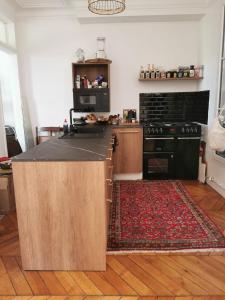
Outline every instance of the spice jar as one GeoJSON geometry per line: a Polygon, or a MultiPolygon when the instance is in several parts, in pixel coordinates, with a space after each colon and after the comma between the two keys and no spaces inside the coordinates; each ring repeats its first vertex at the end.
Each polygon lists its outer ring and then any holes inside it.
{"type": "Polygon", "coordinates": [[[195,77],[195,72],[194,65],[191,65],[190,68],[190,73],[189,74],[191,75],[188,75],[192,78],[195,77]]]}

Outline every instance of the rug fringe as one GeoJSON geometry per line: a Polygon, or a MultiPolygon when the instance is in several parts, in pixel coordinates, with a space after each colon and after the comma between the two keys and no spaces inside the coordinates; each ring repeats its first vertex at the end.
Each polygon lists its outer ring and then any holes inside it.
{"type": "Polygon", "coordinates": [[[213,255],[211,254],[218,253],[225,254],[225,248],[211,248],[207,249],[194,249],[174,250],[131,250],[107,251],[107,255],[129,255],[134,254],[141,255],[139,254],[152,255],[169,255],[174,254],[178,255],[179,254],[183,254],[188,253],[186,254],[192,253],[199,254],[199,255],[204,253],[206,255],[213,255]]]}

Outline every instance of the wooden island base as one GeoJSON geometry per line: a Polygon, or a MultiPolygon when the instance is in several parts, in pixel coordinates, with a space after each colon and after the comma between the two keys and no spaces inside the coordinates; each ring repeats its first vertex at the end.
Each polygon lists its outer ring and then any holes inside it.
{"type": "Polygon", "coordinates": [[[23,270],[79,270],[104,271],[106,267],[106,170],[107,165],[106,161],[75,162],[13,162],[13,168],[15,183],[16,201],[22,262],[23,270]]]}

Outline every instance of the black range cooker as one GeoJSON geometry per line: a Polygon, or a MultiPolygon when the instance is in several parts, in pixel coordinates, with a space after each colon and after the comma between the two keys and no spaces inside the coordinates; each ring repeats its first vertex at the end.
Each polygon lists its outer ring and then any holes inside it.
{"type": "Polygon", "coordinates": [[[187,123],[179,122],[175,123],[163,122],[146,122],[143,124],[144,128],[144,142],[143,165],[143,179],[198,179],[199,152],[201,135],[201,126],[196,123],[187,123]]]}

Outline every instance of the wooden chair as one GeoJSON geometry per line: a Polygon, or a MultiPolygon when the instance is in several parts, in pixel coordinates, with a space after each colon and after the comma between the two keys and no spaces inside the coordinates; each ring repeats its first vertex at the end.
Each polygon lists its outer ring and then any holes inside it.
{"type": "Polygon", "coordinates": [[[36,127],[36,143],[37,145],[43,142],[48,140],[54,136],[58,136],[63,130],[63,128],[61,127],[39,127],[41,128],[36,127]]]}

